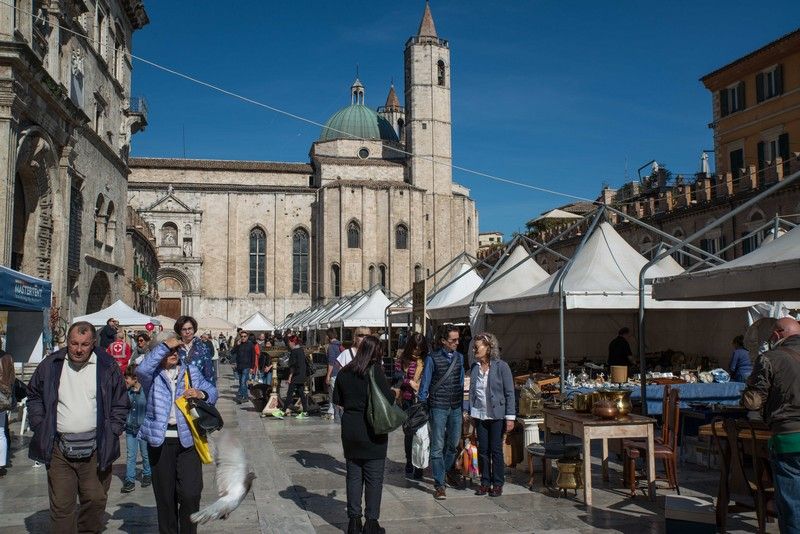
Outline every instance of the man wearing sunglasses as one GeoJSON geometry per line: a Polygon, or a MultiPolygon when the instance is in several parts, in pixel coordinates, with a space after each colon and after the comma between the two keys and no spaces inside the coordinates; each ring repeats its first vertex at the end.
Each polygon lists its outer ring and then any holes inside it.
{"type": "Polygon", "coordinates": [[[445,474],[449,485],[457,489],[465,489],[460,475],[452,470],[456,455],[456,448],[461,437],[463,392],[464,386],[464,356],[456,350],[460,340],[459,328],[453,325],[444,325],[438,335],[440,347],[426,357],[418,395],[419,402],[427,402],[430,410],[429,418],[430,426],[430,458],[435,490],[434,497],[438,500],[446,499],[445,482],[445,474]]]}
{"type": "Polygon", "coordinates": [[[793,318],[787,317],[776,320],[770,340],[773,344],[773,349],[765,353],[757,360],[743,395],[743,405],[751,410],[760,410],[772,433],[769,443],[769,452],[775,488],[775,499],[781,533],[800,533],[800,324],[793,318]]]}

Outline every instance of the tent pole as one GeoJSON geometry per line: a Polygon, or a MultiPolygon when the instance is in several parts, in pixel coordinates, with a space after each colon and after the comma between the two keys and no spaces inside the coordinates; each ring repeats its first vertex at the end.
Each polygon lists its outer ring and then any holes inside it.
{"type": "Polygon", "coordinates": [[[565,265],[559,272],[558,292],[559,294],[559,328],[560,350],[560,387],[563,403],[563,398],[565,386],[565,305],[564,284],[566,276],[570,269],[579,250],[583,248],[605,212],[605,206],[601,206],[595,213],[592,221],[582,239],[580,243],[576,248],[572,256],[565,265]]]}
{"type": "Polygon", "coordinates": [[[665,257],[687,246],[693,247],[692,243],[709,231],[723,224],[748,208],[800,178],[800,170],[769,187],[703,228],[697,231],[683,240],[658,254],[641,268],[639,275],[639,353],[640,364],[642,408],[643,414],[647,416],[646,379],[645,338],[644,320],[645,310],[645,276],[648,269],[665,257]]]}

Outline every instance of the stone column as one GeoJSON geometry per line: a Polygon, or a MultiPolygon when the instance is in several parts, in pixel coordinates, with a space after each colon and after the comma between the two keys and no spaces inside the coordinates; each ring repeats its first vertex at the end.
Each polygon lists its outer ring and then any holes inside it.
{"type": "Polygon", "coordinates": [[[0,125],[0,169],[0,179],[4,185],[0,189],[0,254],[0,264],[11,265],[14,205],[13,207],[15,181],[20,112],[22,103],[16,93],[14,86],[13,70],[9,67],[3,67],[0,71],[0,125]]]}

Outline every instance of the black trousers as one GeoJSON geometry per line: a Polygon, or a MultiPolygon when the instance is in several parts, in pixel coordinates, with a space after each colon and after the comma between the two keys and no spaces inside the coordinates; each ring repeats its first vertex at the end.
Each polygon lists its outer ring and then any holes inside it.
{"type": "Polygon", "coordinates": [[[481,485],[503,486],[504,478],[503,435],[506,423],[505,419],[495,419],[479,420],[473,419],[476,423],[476,430],[478,442],[478,455],[481,485]]]}
{"type": "Polygon", "coordinates": [[[362,516],[362,493],[365,501],[365,518],[379,520],[384,473],[385,459],[346,459],[346,474],[347,513],[349,518],[357,518],[362,516]]]}
{"type": "Polygon", "coordinates": [[[293,405],[293,398],[295,394],[299,395],[301,400],[302,406],[304,412],[308,412],[308,403],[303,383],[291,383],[288,388],[287,394],[284,403],[284,410],[289,410],[293,405]]]}
{"type": "Polygon", "coordinates": [[[149,461],[152,469],[153,489],[157,506],[157,514],[160,534],[195,534],[198,526],[190,521],[191,514],[199,510],[203,483],[201,461],[194,446],[187,448],[183,447],[178,438],[166,438],[163,444],[158,447],[148,446],[149,461]]]}
{"type": "MultiPolygon", "coordinates": [[[[413,467],[412,460],[412,448],[414,433],[404,433],[404,446],[406,462],[406,468],[408,469],[413,467]]],[[[403,400],[401,404],[401,408],[405,411],[413,404],[413,400],[403,400]]]]}

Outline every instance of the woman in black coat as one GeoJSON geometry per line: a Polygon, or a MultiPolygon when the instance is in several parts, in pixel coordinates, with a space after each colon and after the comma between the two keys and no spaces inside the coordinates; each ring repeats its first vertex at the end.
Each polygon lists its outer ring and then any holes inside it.
{"type": "Polygon", "coordinates": [[[388,434],[376,434],[367,422],[366,413],[369,396],[370,373],[374,372],[375,379],[383,394],[389,402],[394,402],[395,396],[388,383],[382,368],[382,351],[379,339],[374,336],[366,336],[362,341],[353,360],[338,373],[333,394],[333,402],[344,409],[341,421],[341,436],[347,471],[347,511],[349,519],[348,533],[362,533],[361,515],[362,487],[364,493],[366,521],[362,532],[369,534],[382,534],[386,531],[378,524],[385,462],[387,456],[388,434]]]}

